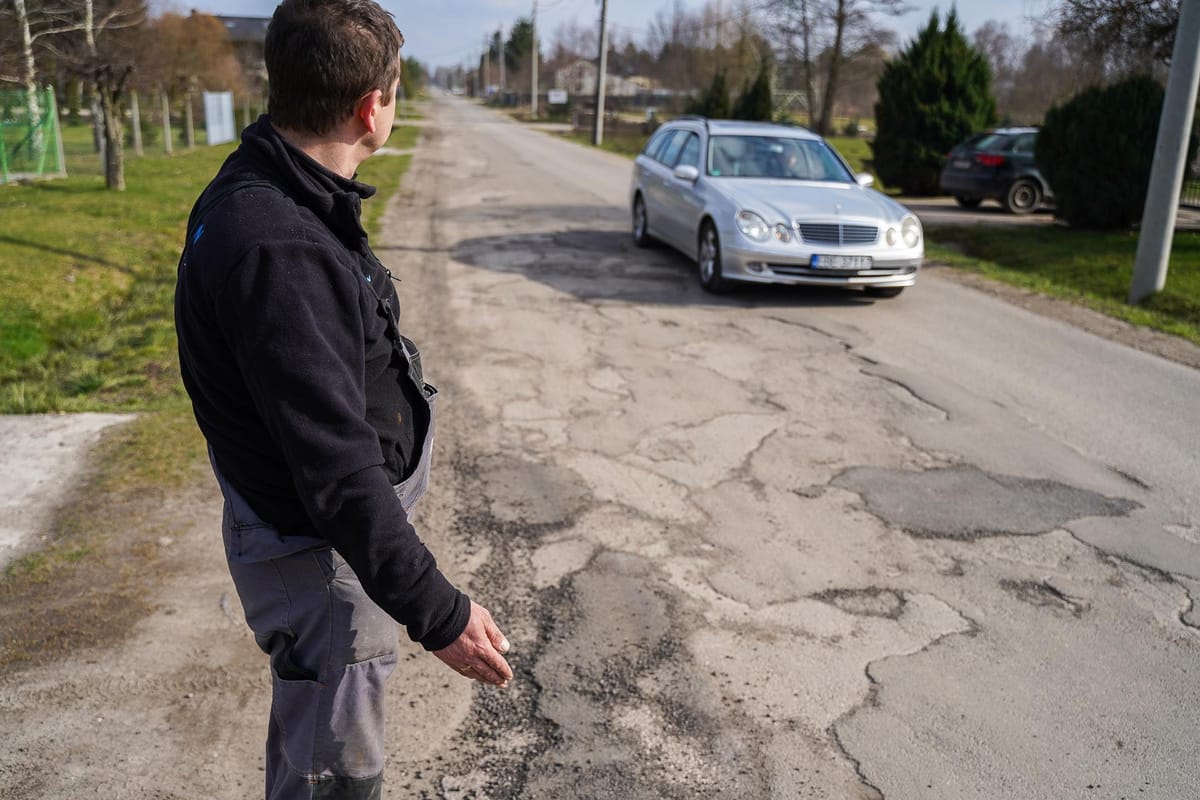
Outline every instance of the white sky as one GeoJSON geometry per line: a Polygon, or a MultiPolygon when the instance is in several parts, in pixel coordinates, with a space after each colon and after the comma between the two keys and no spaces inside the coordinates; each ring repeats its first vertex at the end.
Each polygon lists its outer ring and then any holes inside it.
{"type": "MultiPolygon", "coordinates": [[[[435,66],[470,62],[479,56],[486,34],[503,25],[506,31],[517,17],[528,16],[532,9],[532,0],[429,0],[422,2],[399,0],[382,0],[382,4],[392,12],[406,38],[404,54],[435,66]]],[[[958,0],[957,7],[962,25],[968,36],[989,19],[1005,22],[1019,35],[1027,32],[1029,19],[1043,16],[1053,0],[958,0]]],[[[640,41],[649,21],[660,10],[669,11],[673,0],[609,0],[609,18],[612,29],[631,33],[640,41]]],[[[598,25],[599,7],[597,0],[539,0],[539,29],[551,34],[561,24],[574,20],[581,25],[598,25]]],[[[208,13],[270,17],[277,0],[167,0],[170,6],[182,13],[191,8],[208,13]]],[[[907,0],[913,10],[900,17],[886,18],[886,24],[894,26],[901,44],[912,37],[928,20],[933,8],[938,7],[944,16],[951,4],[950,0],[907,0]]],[[[703,0],[682,0],[685,8],[701,7],[703,0]]]]}

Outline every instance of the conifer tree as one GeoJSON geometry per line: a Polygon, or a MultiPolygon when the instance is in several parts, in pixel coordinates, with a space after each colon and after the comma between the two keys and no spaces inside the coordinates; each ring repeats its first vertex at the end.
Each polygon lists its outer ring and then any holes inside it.
{"type": "Polygon", "coordinates": [[[734,119],[758,121],[771,121],[773,117],[773,103],[770,85],[770,64],[765,59],[753,83],[747,82],[734,107],[733,114],[734,119]]]}
{"type": "MultiPolygon", "coordinates": [[[[1141,218],[1146,199],[1164,98],[1164,88],[1148,75],[1130,77],[1110,86],[1088,88],[1048,112],[1036,146],[1036,161],[1056,193],[1056,217],[1077,228],[1112,229],[1128,228],[1141,218]]],[[[1194,140],[1187,159],[1190,164],[1195,152],[1194,140]]]]}
{"type": "Polygon", "coordinates": [[[707,90],[689,104],[687,111],[690,113],[699,114],[710,118],[719,119],[729,118],[731,113],[729,92],[727,80],[724,70],[718,70],[714,76],[707,90]]]}
{"type": "Polygon", "coordinates": [[[996,106],[991,91],[991,71],[986,57],[968,42],[961,29],[956,11],[953,6],[942,29],[936,8],[927,25],[898,57],[886,64],[877,84],[879,99],[875,107],[877,134],[872,146],[874,170],[885,185],[898,187],[906,194],[925,195],[937,193],[939,173],[947,152],[967,136],[995,124],[996,106]]]}

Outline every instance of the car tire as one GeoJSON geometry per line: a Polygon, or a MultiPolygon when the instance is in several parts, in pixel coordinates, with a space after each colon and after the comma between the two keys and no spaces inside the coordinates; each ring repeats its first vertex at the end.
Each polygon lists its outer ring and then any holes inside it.
{"type": "Polygon", "coordinates": [[[702,288],[709,293],[720,294],[728,292],[730,288],[729,282],[722,276],[720,240],[714,225],[710,220],[706,220],[701,226],[698,238],[697,263],[699,282],[702,288]]]}
{"type": "Polygon", "coordinates": [[[903,292],[906,287],[865,287],[865,293],[869,296],[879,298],[893,298],[898,296],[903,292]]]}
{"type": "Polygon", "coordinates": [[[1040,186],[1033,180],[1027,178],[1023,178],[1015,181],[1010,185],[1003,200],[1004,209],[1010,213],[1021,215],[1029,214],[1037,210],[1041,204],[1042,194],[1040,186]]]}
{"type": "Polygon", "coordinates": [[[639,192],[635,197],[632,212],[632,233],[634,242],[637,247],[646,248],[653,246],[656,242],[648,233],[648,219],[643,197],[639,192]]]}
{"type": "Polygon", "coordinates": [[[968,209],[974,209],[980,206],[982,199],[982,197],[958,195],[954,197],[959,206],[968,209]]]}

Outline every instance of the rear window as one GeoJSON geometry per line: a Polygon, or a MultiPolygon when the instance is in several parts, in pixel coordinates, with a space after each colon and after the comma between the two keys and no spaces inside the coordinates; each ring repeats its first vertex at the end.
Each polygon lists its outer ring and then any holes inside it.
{"type": "Polygon", "coordinates": [[[972,146],[978,150],[993,151],[1005,151],[1011,149],[1014,140],[1010,135],[1004,134],[985,134],[976,141],[972,146]]]}

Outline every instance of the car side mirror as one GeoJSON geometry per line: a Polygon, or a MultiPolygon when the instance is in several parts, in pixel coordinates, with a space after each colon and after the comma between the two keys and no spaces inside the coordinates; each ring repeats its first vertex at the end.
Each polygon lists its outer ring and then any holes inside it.
{"type": "Polygon", "coordinates": [[[700,176],[698,168],[692,165],[679,165],[673,170],[674,177],[694,184],[700,176]]]}
{"type": "Polygon", "coordinates": [[[873,175],[866,173],[860,173],[855,176],[856,183],[860,186],[866,188],[873,186],[875,181],[873,175]]]}

